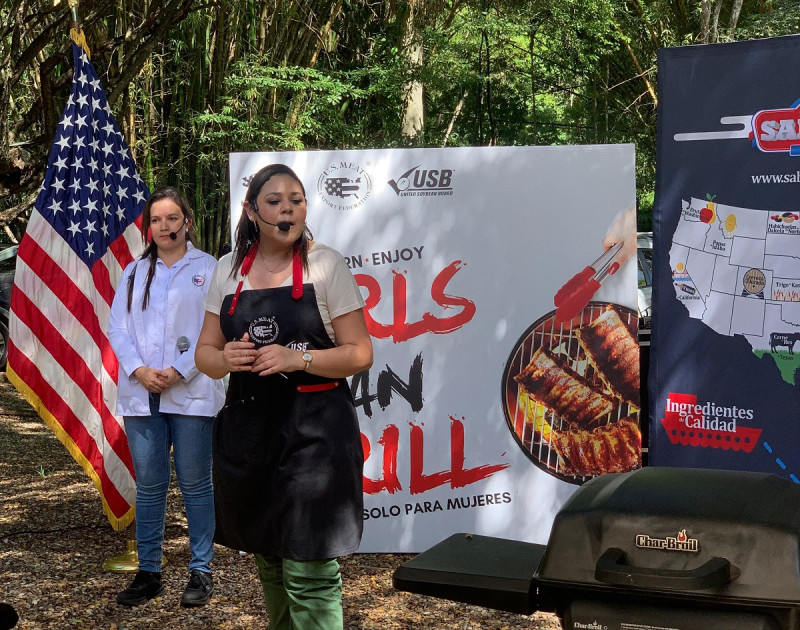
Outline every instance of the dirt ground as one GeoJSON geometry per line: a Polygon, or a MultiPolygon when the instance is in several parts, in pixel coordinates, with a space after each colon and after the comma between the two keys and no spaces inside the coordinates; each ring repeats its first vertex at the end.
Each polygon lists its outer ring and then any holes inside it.
{"type": "MultiPolygon", "coordinates": [[[[29,630],[48,629],[92,629],[131,630],[135,629],[268,628],[268,621],[252,557],[218,546],[213,565],[216,590],[210,606],[186,610],[177,605],[187,579],[188,541],[180,494],[173,479],[168,506],[165,549],[168,564],[163,571],[167,594],[133,609],[117,606],[115,597],[132,575],[103,570],[103,562],[126,551],[127,532],[114,532],[103,514],[97,490],[54,435],[0,373],[0,602],[12,603],[21,618],[16,628],[29,630]]],[[[405,554],[358,554],[342,559],[345,628],[359,629],[458,629],[511,630],[519,628],[553,630],[560,628],[556,617],[546,614],[523,616],[397,591],[392,586],[392,571],[413,556],[405,554]]]]}

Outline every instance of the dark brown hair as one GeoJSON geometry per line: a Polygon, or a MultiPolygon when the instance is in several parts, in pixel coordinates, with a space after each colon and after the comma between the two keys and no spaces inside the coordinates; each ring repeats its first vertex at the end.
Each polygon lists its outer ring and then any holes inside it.
{"type": "MultiPolygon", "coordinates": [[[[196,244],[196,229],[192,209],[187,199],[174,187],[163,187],[153,192],[148,199],[143,210],[141,228],[142,240],[146,247],[139,259],[149,259],[149,266],[142,303],[142,310],[146,310],[149,299],[149,291],[155,271],[155,267],[158,256],[157,246],[150,236],[151,207],[155,203],[164,199],[168,199],[174,202],[180,209],[187,224],[186,229],[186,239],[194,245],[196,244]]],[[[130,313],[132,301],[133,287],[135,277],[135,267],[128,279],[127,309],[130,313]]]]}
{"type": "MultiPolygon", "coordinates": [[[[259,236],[256,224],[249,220],[246,212],[242,211],[235,233],[234,252],[234,261],[231,272],[231,277],[239,271],[248,252],[254,244],[258,244],[259,236]]],[[[295,172],[287,165],[277,163],[265,166],[252,176],[245,197],[246,201],[254,205],[260,190],[268,180],[277,175],[286,175],[290,177],[300,185],[304,198],[307,196],[302,182],[295,172]]],[[[309,241],[314,238],[306,224],[303,232],[294,245],[300,253],[304,268],[308,271],[308,255],[309,241]]]]}

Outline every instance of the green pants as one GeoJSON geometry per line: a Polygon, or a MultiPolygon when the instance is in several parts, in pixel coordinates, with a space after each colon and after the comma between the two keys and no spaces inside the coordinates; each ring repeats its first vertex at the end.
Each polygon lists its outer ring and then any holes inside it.
{"type": "Polygon", "coordinates": [[[342,583],[338,560],[299,561],[255,554],[255,558],[259,577],[264,594],[271,630],[341,630],[343,626],[342,597],[342,583]]]}

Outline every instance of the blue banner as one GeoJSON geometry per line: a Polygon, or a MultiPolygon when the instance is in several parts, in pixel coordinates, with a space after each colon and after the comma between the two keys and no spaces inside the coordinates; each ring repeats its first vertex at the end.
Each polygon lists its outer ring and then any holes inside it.
{"type": "Polygon", "coordinates": [[[650,411],[650,465],[767,471],[797,481],[800,476],[800,261],[800,75],[795,71],[800,58],[800,36],[663,50],[658,59],[659,93],[658,166],[653,224],[654,245],[653,327],[649,379],[650,411]]]}

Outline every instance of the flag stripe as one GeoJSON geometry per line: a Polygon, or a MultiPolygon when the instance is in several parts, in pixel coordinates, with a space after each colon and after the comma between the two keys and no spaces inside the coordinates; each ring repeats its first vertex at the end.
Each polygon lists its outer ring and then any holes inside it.
{"type": "Polygon", "coordinates": [[[92,278],[99,294],[110,307],[112,303],[115,291],[114,287],[111,283],[109,273],[102,259],[94,263],[91,269],[92,278]]]}
{"type": "MultiPolygon", "coordinates": [[[[101,347],[109,345],[105,331],[100,326],[95,308],[80,289],[73,283],[71,279],[34,240],[30,239],[24,239],[18,250],[18,257],[40,278],[48,278],[48,288],[54,293],[58,300],[80,320],[86,331],[101,347]]],[[[117,373],[117,358],[112,354],[104,365],[107,372],[113,375],[117,373]]],[[[30,302],[25,304],[29,308],[33,306],[30,302]]],[[[11,303],[13,310],[17,310],[11,303]]]]}
{"type": "MultiPolygon", "coordinates": [[[[143,246],[141,239],[140,226],[142,217],[140,215],[134,223],[135,229],[131,226],[124,233],[125,239],[118,239],[112,242],[109,247],[109,251],[117,261],[121,271],[134,259],[130,252],[140,250],[143,246]]],[[[114,286],[119,278],[118,275],[114,282],[114,286]]]]}
{"type": "Polygon", "coordinates": [[[100,490],[114,513],[125,513],[129,508],[129,501],[124,498],[104,473],[104,458],[84,426],[63,399],[42,376],[42,374],[30,360],[18,351],[14,344],[9,343],[9,359],[13,359],[16,373],[31,391],[38,392],[38,398],[43,408],[54,418],[58,418],[58,424],[84,457],[95,473],[100,490]]]}
{"type": "MultiPolygon", "coordinates": [[[[32,340],[36,339],[29,329],[18,319],[15,319],[18,336],[26,345],[13,345],[25,357],[36,356],[36,361],[32,361],[41,375],[69,406],[93,440],[97,448],[103,455],[106,474],[118,489],[132,504],[135,497],[135,489],[133,485],[133,475],[106,441],[99,413],[82,389],[77,386],[54,357],[48,353],[46,349],[32,340]]],[[[99,377],[103,384],[103,391],[113,404],[116,393],[116,385],[103,370],[99,370],[99,377]]],[[[87,350],[87,362],[97,363],[93,356],[97,355],[97,348],[93,351],[87,350]]],[[[122,420],[114,417],[120,431],[122,431],[122,420]]],[[[69,448],[74,443],[70,440],[64,444],[69,448]]],[[[24,394],[29,400],[33,400],[28,394],[26,389],[24,394]]],[[[32,394],[40,406],[38,395],[32,394]]],[[[9,360],[14,363],[15,355],[9,360]]]]}
{"type": "MultiPolygon", "coordinates": [[[[119,427],[105,403],[101,386],[82,358],[37,307],[22,291],[15,291],[12,300],[12,308],[21,322],[32,330],[36,330],[40,343],[65,371],[67,375],[73,382],[82,384],[82,390],[96,411],[100,414],[104,435],[112,449],[119,454],[120,458],[133,475],[133,469],[131,459],[124,434],[119,431],[119,427]]],[[[57,402],[48,398],[45,402],[48,410],[57,402]]],[[[47,393],[54,391],[48,386],[47,393]]]]}
{"type": "MultiPolygon", "coordinates": [[[[84,260],[63,242],[63,238],[45,218],[35,212],[30,219],[21,248],[27,247],[25,240],[32,239],[56,266],[52,268],[52,273],[59,274],[58,278],[59,282],[66,276],[86,298],[96,313],[96,318],[103,331],[110,315],[110,307],[107,301],[101,297],[93,282],[93,278],[84,260]]],[[[41,287],[47,287],[52,279],[41,270],[38,277],[15,276],[15,283],[25,285],[30,295],[41,287]]],[[[113,263],[115,285],[122,273],[113,258],[106,254],[101,260],[107,261],[111,259],[113,263]]],[[[35,256],[31,261],[38,261],[35,256]]]]}

